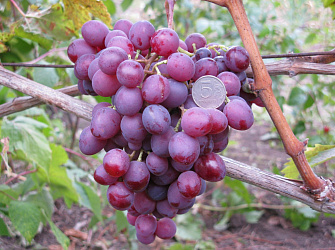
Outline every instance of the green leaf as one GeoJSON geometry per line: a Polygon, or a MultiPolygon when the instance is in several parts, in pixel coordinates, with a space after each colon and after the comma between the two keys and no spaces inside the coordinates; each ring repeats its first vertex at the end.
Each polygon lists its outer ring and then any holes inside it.
{"type": "Polygon", "coordinates": [[[3,184],[4,185],[0,185],[0,199],[1,203],[8,204],[14,199],[17,199],[19,196],[19,194],[14,190],[8,186],[3,184]]]}
{"type": "Polygon", "coordinates": [[[299,121],[298,122],[294,127],[293,130],[294,134],[300,134],[304,132],[306,130],[305,123],[305,122],[301,120],[299,121]]]}
{"type": "MultiPolygon", "coordinates": [[[[333,158],[335,158],[335,145],[324,145],[316,144],[315,147],[308,147],[305,153],[307,159],[310,164],[311,167],[313,167],[320,164],[333,158]]],[[[299,173],[292,159],[291,159],[284,165],[286,166],[282,171],[285,177],[294,179],[298,178],[299,174],[299,173]]]]}
{"type": "Polygon", "coordinates": [[[104,2],[95,0],[63,0],[64,5],[65,9],[65,13],[68,18],[73,21],[74,25],[75,25],[76,29],[80,29],[84,23],[90,20],[91,20],[89,13],[98,18],[103,22],[109,27],[111,28],[111,18],[106,6],[105,7],[104,2]]]}
{"type": "Polygon", "coordinates": [[[116,217],[115,221],[117,228],[117,232],[119,232],[126,228],[127,228],[128,224],[129,224],[126,217],[124,212],[117,210],[116,211],[115,215],[116,217]]]}
{"type": "Polygon", "coordinates": [[[311,33],[306,37],[305,42],[305,44],[309,44],[312,43],[317,40],[318,35],[315,33],[311,33]]]}
{"type": "Polygon", "coordinates": [[[10,152],[19,151],[24,155],[26,159],[37,164],[46,173],[48,172],[48,168],[51,160],[51,150],[47,139],[39,129],[46,126],[46,125],[35,120],[31,118],[25,117],[18,117],[13,120],[3,119],[2,126],[2,137],[9,137],[10,144],[9,149],[10,152]]]}
{"type": "Polygon", "coordinates": [[[127,10],[130,6],[132,4],[133,0],[123,0],[121,4],[121,6],[123,11],[127,10]]]}
{"type": "Polygon", "coordinates": [[[54,87],[59,81],[59,77],[55,68],[40,68],[36,67],[38,68],[34,68],[33,73],[33,77],[34,81],[35,81],[49,87],[54,87]]]}
{"type": "MultiPolygon", "coordinates": [[[[49,9],[41,11],[34,15],[32,15],[37,21],[42,29],[43,32],[49,35],[55,39],[60,41],[65,40],[69,40],[75,35],[77,35],[77,33],[72,20],[68,19],[68,17],[64,14],[62,5],[59,3],[52,5],[49,9]]],[[[76,10],[72,14],[76,13],[76,10]]]]}
{"type": "Polygon", "coordinates": [[[177,229],[176,236],[184,240],[200,240],[202,237],[202,226],[203,222],[195,216],[191,215],[190,213],[186,213],[178,216],[176,218],[177,225],[177,229]]]}
{"type": "Polygon", "coordinates": [[[45,218],[48,222],[52,231],[55,236],[57,240],[61,245],[64,249],[68,249],[70,242],[69,238],[57,227],[48,216],[44,215],[45,218]]]}
{"type": "Polygon", "coordinates": [[[54,199],[58,198],[63,197],[68,207],[72,207],[71,206],[73,202],[78,202],[78,194],[74,187],[73,188],[72,182],[69,178],[67,173],[66,168],[59,166],[67,162],[68,158],[67,154],[62,146],[58,146],[54,144],[50,144],[52,151],[52,160],[50,166],[49,172],[50,180],[50,191],[54,199]]]}
{"type": "Polygon", "coordinates": [[[232,213],[233,212],[229,211],[225,213],[223,217],[218,223],[214,225],[214,229],[218,231],[223,231],[227,229],[229,225],[229,221],[232,215],[232,213]]]}
{"type": "Polygon", "coordinates": [[[75,182],[83,189],[84,192],[80,192],[80,197],[87,201],[82,205],[84,205],[90,209],[91,209],[94,214],[99,220],[100,221],[102,221],[101,204],[100,199],[96,192],[91,189],[92,188],[88,186],[83,183],[79,182],[75,182]],[[87,202],[88,200],[88,204],[87,202]]]}
{"type": "Polygon", "coordinates": [[[9,206],[9,217],[14,226],[29,243],[30,243],[36,234],[40,223],[41,221],[41,216],[40,211],[37,206],[29,202],[19,201],[12,201],[9,206]]]}
{"type": "Polygon", "coordinates": [[[234,191],[241,197],[249,204],[251,203],[252,199],[247,188],[246,188],[244,183],[238,180],[227,177],[224,179],[224,183],[234,191]]]}
{"type": "Polygon", "coordinates": [[[51,195],[48,190],[44,189],[42,191],[36,194],[32,194],[28,196],[25,200],[25,201],[30,202],[30,203],[35,205],[39,208],[43,210],[44,214],[49,218],[51,218],[54,210],[54,206],[53,199],[51,195]]]}
{"type": "Polygon", "coordinates": [[[103,0],[104,5],[107,7],[108,12],[112,15],[116,14],[116,6],[114,2],[115,1],[109,0],[103,0]]]}
{"type": "Polygon", "coordinates": [[[242,214],[245,216],[246,220],[248,223],[252,223],[253,224],[258,222],[261,217],[264,213],[264,211],[259,211],[253,210],[255,211],[245,212],[242,214]]]}
{"type": "Polygon", "coordinates": [[[334,4],[335,4],[335,1],[333,0],[322,0],[324,7],[329,7],[334,4]]]}
{"type": "Polygon", "coordinates": [[[22,26],[15,29],[15,35],[22,38],[25,38],[38,43],[39,45],[47,50],[50,50],[52,46],[53,42],[53,41],[42,36],[41,34],[30,32],[25,31],[22,26]]]}
{"type": "Polygon", "coordinates": [[[306,93],[302,89],[298,87],[296,87],[292,88],[292,89],[288,99],[288,105],[295,106],[301,105],[305,103],[307,99],[307,97],[306,93]]]}
{"type": "Polygon", "coordinates": [[[194,249],[194,245],[184,244],[178,243],[176,243],[172,245],[167,249],[170,250],[192,250],[194,249]]]}
{"type": "Polygon", "coordinates": [[[10,234],[8,230],[7,226],[3,219],[0,217],[0,236],[10,236],[10,234]]]}
{"type": "Polygon", "coordinates": [[[335,238],[335,229],[333,230],[331,230],[332,237],[335,238]]]}

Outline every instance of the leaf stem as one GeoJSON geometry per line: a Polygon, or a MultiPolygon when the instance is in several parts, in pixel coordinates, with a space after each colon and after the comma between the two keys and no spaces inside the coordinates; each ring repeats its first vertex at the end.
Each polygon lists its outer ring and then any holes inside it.
{"type": "Polygon", "coordinates": [[[21,177],[32,173],[37,172],[38,169],[36,168],[37,169],[25,171],[19,174],[17,174],[6,181],[4,184],[7,185],[14,180],[15,180],[21,177]]]}

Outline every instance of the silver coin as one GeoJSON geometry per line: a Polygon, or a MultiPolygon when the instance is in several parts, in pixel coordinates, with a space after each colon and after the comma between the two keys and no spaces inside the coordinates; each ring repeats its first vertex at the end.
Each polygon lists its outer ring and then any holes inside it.
{"type": "Polygon", "coordinates": [[[208,75],[200,77],[193,85],[192,90],[192,96],[194,101],[199,107],[206,108],[216,108],[222,105],[226,98],[227,91],[226,90],[225,86],[222,81],[218,78],[214,76],[208,75]]]}

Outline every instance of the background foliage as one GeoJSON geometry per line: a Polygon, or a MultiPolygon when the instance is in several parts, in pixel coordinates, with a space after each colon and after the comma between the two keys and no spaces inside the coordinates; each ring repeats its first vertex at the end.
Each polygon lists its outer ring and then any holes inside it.
{"type": "MultiPolygon", "coordinates": [[[[105,187],[97,186],[92,177],[93,170],[101,161],[103,155],[99,154],[92,157],[78,156],[78,136],[83,126],[81,120],[52,107],[45,105],[7,116],[0,120],[1,150],[2,163],[1,167],[0,204],[0,236],[13,236],[18,232],[30,245],[41,226],[49,225],[60,244],[66,249],[69,245],[70,241],[57,227],[52,220],[55,199],[63,199],[69,209],[75,204],[87,207],[93,214],[89,227],[94,228],[109,220],[115,220],[119,231],[128,232],[131,238],[135,232],[127,225],[124,213],[118,211],[110,218],[103,217],[102,210],[106,206],[105,187]],[[9,178],[25,171],[33,171],[18,181],[6,182],[9,178]]],[[[21,0],[17,9],[14,5],[15,1],[0,1],[1,30],[0,37],[0,62],[35,62],[47,64],[70,64],[66,54],[66,48],[72,40],[78,38],[81,25],[92,18],[101,20],[111,28],[116,19],[125,18],[135,22],[142,19],[150,20],[157,29],[167,25],[163,1],[138,1],[128,0],[118,1],[106,0],[100,1],[78,0],[21,0]]],[[[334,6],[334,1],[325,0],[321,1],[286,0],[282,1],[250,0],[244,2],[258,44],[262,54],[310,51],[325,51],[334,48],[334,27],[331,17],[334,6]]],[[[334,122],[335,90],[333,77],[316,75],[300,75],[290,79],[285,76],[272,77],[275,95],[295,133],[301,140],[308,137],[311,149],[307,155],[310,162],[327,164],[330,172],[324,175],[333,173],[334,165],[331,160],[334,156],[334,146],[335,138],[334,122]]],[[[193,32],[203,33],[209,42],[217,42],[227,46],[242,44],[232,19],[227,10],[205,2],[185,0],[178,0],[175,9],[175,28],[181,39],[193,32]]],[[[255,203],[255,196],[248,191],[248,186],[240,181],[226,178],[223,184],[225,189],[218,189],[212,193],[212,204],[223,208],[255,203]]],[[[72,69],[38,68],[11,68],[14,72],[56,89],[76,84],[72,69]]],[[[201,229],[204,223],[198,216],[185,215],[177,218],[178,227],[177,238],[182,239],[201,240],[201,229]]],[[[299,203],[296,209],[285,210],[285,216],[291,220],[296,227],[306,231],[318,218],[320,214],[299,203]]],[[[223,230],[227,228],[229,220],[234,213],[242,213],[249,223],[256,223],[264,211],[249,207],[225,212],[219,219],[214,229],[223,230]]],[[[6,103],[23,94],[0,85],[0,104],[6,103]]],[[[295,168],[290,161],[283,174],[292,178],[299,178],[295,168]]],[[[99,97],[95,98],[84,96],[84,100],[93,104],[107,99],[99,97]]],[[[255,111],[259,119],[269,121],[267,114],[261,109],[255,111]]],[[[282,198],[284,204],[297,204],[297,202],[282,198]]],[[[273,139],[277,136],[274,129],[267,134],[273,139]]],[[[209,243],[198,241],[199,247],[208,247],[209,243]]],[[[279,168],[274,168],[275,173],[280,174],[279,168]]]]}

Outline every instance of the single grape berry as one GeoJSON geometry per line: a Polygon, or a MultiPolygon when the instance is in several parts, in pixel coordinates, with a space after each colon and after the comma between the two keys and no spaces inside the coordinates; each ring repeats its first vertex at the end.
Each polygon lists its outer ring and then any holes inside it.
{"type": "Polygon", "coordinates": [[[209,154],[198,157],[200,158],[195,162],[194,167],[195,172],[203,179],[207,181],[216,182],[221,180],[225,177],[226,171],[225,163],[224,162],[220,156],[214,153],[209,154]]]}
{"type": "Polygon", "coordinates": [[[248,52],[243,47],[239,46],[236,46],[232,47],[226,52],[225,57],[225,64],[231,71],[236,72],[241,72],[247,69],[249,65],[250,61],[248,52]]]}
{"type": "Polygon", "coordinates": [[[150,44],[152,48],[152,51],[159,55],[159,56],[163,56],[167,57],[171,54],[177,52],[177,50],[179,46],[179,37],[177,33],[173,30],[169,28],[163,28],[155,32],[150,41],[150,44]]]}

